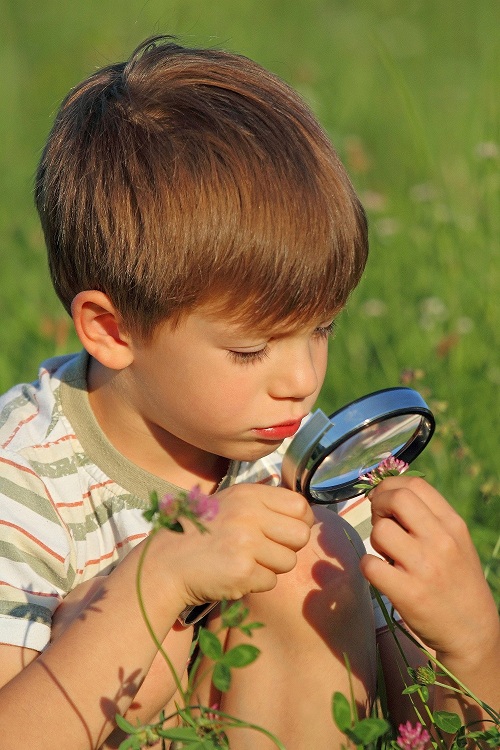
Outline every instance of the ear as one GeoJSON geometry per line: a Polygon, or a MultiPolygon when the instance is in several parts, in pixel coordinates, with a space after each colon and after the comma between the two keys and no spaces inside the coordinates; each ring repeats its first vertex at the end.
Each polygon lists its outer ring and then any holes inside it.
{"type": "Polygon", "coordinates": [[[72,303],[72,316],[77,334],[83,346],[89,354],[104,366],[111,369],[120,370],[130,365],[134,358],[130,335],[126,333],[121,316],[115,308],[107,295],[97,290],[86,290],[77,294],[72,303]]]}

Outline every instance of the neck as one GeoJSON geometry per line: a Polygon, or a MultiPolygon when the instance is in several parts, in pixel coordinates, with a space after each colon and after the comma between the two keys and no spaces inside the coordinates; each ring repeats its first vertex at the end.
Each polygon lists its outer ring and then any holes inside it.
{"type": "Polygon", "coordinates": [[[228,471],[229,459],[209,453],[183,441],[143,416],[137,405],[125,371],[112,370],[104,367],[91,357],[87,377],[88,392],[90,405],[100,427],[113,446],[127,459],[141,468],[173,484],[186,489],[199,485],[203,492],[209,494],[216,490],[220,482],[228,471]]]}

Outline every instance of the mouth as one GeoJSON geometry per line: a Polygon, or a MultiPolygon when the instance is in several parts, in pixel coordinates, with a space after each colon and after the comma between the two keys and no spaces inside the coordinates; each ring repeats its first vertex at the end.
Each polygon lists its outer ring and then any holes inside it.
{"type": "Polygon", "coordinates": [[[274,441],[278,440],[282,440],[286,438],[291,437],[297,432],[300,427],[302,420],[302,418],[296,420],[292,420],[268,427],[259,428],[255,428],[251,431],[262,439],[274,441]]]}

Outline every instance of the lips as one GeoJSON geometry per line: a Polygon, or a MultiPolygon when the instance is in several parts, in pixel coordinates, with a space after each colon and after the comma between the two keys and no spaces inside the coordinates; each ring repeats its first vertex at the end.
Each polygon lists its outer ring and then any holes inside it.
{"type": "Polygon", "coordinates": [[[261,439],[274,440],[282,440],[286,438],[291,437],[297,432],[301,424],[302,418],[297,420],[289,421],[280,424],[262,428],[254,428],[253,430],[254,434],[258,435],[261,439]]]}

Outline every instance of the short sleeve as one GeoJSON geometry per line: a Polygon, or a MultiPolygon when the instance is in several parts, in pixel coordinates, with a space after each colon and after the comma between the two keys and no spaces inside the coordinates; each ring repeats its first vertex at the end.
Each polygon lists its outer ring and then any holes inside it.
{"type": "Polygon", "coordinates": [[[16,454],[2,451],[0,455],[0,643],[21,646],[41,651],[49,644],[52,616],[64,596],[70,589],[74,573],[71,564],[71,553],[70,536],[44,483],[31,466],[16,454]]]}

